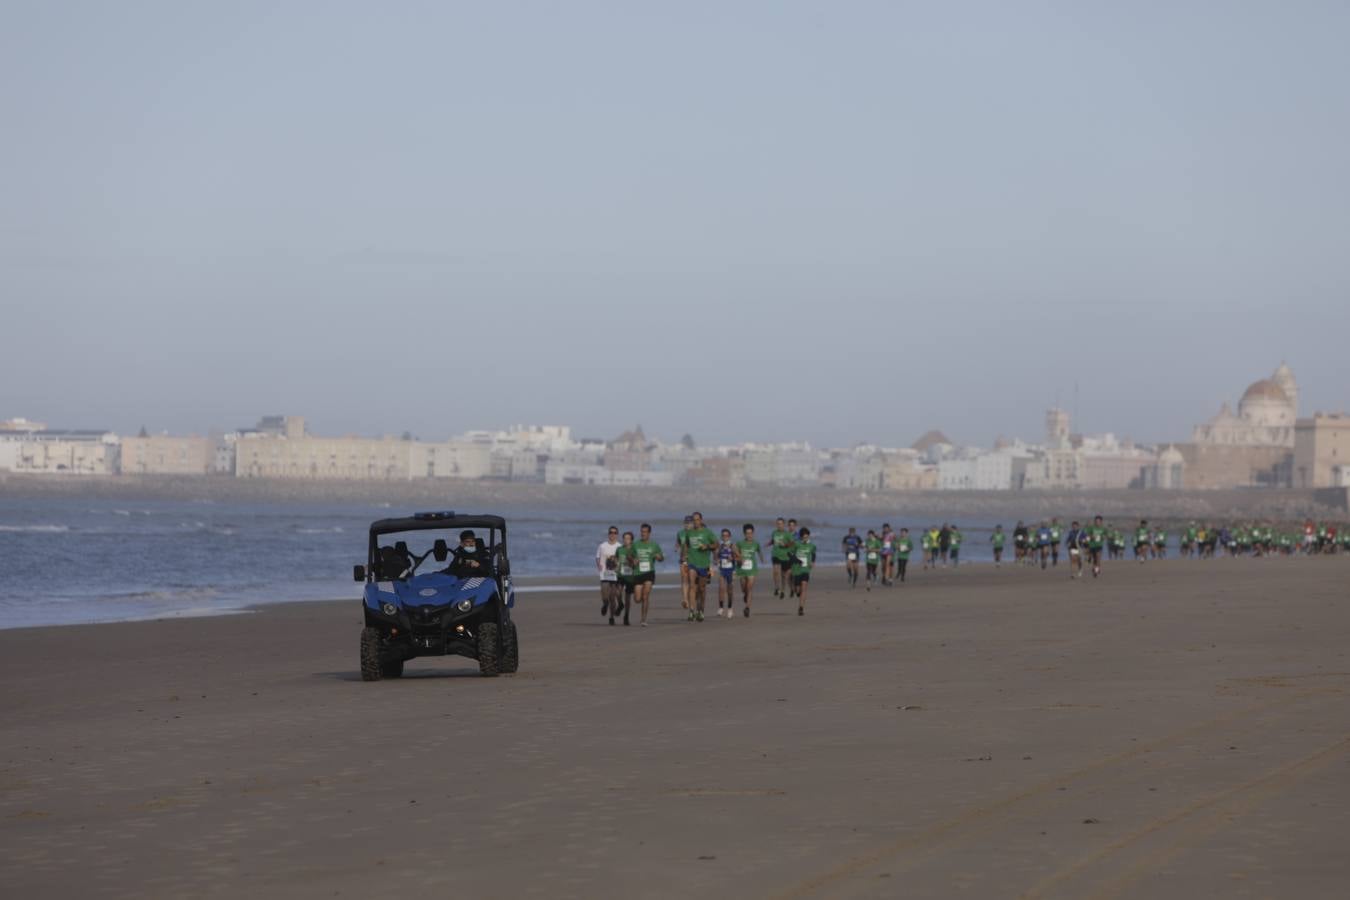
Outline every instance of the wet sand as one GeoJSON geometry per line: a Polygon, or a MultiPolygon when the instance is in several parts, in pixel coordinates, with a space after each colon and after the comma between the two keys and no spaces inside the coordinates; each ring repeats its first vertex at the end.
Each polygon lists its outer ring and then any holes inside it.
{"type": "Polygon", "coordinates": [[[1110,564],[1103,581],[1070,582],[1063,573],[974,567],[914,575],[910,585],[870,593],[841,589],[841,571],[821,573],[804,618],[762,589],[753,618],[680,623],[675,593],[660,591],[654,627],[607,627],[592,591],[521,596],[522,672],[483,680],[467,659],[413,661],[404,679],[365,685],[357,676],[358,602],[280,605],[239,617],[0,631],[0,880],[9,896],[417,897],[460,893],[477,897],[1342,897],[1350,880],[1350,640],[1350,558],[1110,564]]]}

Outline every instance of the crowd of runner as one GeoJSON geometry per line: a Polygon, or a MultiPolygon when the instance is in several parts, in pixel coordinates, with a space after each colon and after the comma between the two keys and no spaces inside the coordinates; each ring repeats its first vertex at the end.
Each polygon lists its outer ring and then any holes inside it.
{"type": "MultiPolygon", "coordinates": [[[[714,533],[697,511],[686,517],[674,540],[674,561],[678,562],[682,608],[689,622],[703,622],[715,584],[718,618],[735,619],[738,594],[743,618],[750,618],[756,581],[766,564],[771,574],[774,597],[796,599],[798,616],[804,616],[812,574],[818,564],[819,549],[809,529],[794,519],[777,518],[766,547],[758,541],[753,523],[742,525],[739,540],[728,527],[714,533]]],[[[1097,516],[1085,526],[1075,519],[1066,527],[1055,517],[1030,526],[1019,520],[1011,532],[1014,564],[1045,569],[1057,567],[1064,554],[1071,578],[1081,578],[1089,568],[1094,578],[1101,576],[1103,560],[1124,560],[1130,547],[1137,562],[1167,558],[1170,536],[1166,527],[1141,519],[1136,527],[1118,527],[1097,516]]],[[[1293,556],[1350,552],[1350,529],[1309,520],[1294,530],[1260,522],[1218,526],[1192,521],[1179,532],[1177,546],[1182,558],[1293,556]]],[[[639,612],[639,626],[647,626],[658,565],[667,559],[662,548],[653,538],[651,525],[643,523],[636,534],[611,526],[595,554],[601,583],[602,617],[628,625],[635,607],[639,612]]],[[[861,580],[866,591],[905,582],[915,542],[906,526],[896,530],[888,523],[863,534],[851,526],[839,544],[847,583],[853,589],[861,580]]],[[[964,534],[954,523],[922,529],[917,540],[923,569],[958,566],[964,534]]],[[[1009,534],[998,524],[989,537],[995,567],[1002,566],[1009,534]]]]}

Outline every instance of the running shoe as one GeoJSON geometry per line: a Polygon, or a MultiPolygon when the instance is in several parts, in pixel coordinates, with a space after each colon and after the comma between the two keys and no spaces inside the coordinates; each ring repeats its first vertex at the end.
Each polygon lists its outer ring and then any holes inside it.
{"type": "Polygon", "coordinates": [[[695,613],[693,610],[689,610],[687,621],[695,621],[695,613]]]}
{"type": "Polygon", "coordinates": [[[804,608],[800,606],[799,605],[798,611],[798,615],[800,616],[804,616],[804,608]]]}
{"type": "Polygon", "coordinates": [[[750,617],[750,606],[745,606],[743,611],[745,619],[750,617]]]}
{"type": "Polygon", "coordinates": [[[696,613],[696,621],[700,622],[704,621],[704,613],[700,611],[696,613]]]}
{"type": "Polygon", "coordinates": [[[608,620],[608,622],[610,626],[614,626],[615,624],[615,618],[614,616],[610,616],[608,620]]]}
{"type": "Polygon", "coordinates": [[[645,621],[643,621],[639,623],[641,627],[647,627],[648,623],[645,621]]]}

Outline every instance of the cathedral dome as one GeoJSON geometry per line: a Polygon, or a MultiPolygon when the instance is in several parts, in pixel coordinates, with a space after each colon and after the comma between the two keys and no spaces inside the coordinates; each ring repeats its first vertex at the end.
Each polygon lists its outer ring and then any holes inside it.
{"type": "Polygon", "coordinates": [[[1269,400],[1285,403],[1289,403],[1289,397],[1281,387],[1272,380],[1263,379],[1252,383],[1245,391],[1242,398],[1243,403],[1256,399],[1269,400]]]}

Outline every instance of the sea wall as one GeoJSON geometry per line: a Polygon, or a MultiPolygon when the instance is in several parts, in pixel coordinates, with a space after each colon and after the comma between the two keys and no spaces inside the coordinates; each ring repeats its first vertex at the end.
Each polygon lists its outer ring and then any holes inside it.
{"type": "Polygon", "coordinates": [[[696,509],[711,513],[760,516],[868,514],[875,518],[955,520],[977,516],[1032,520],[1050,516],[1128,518],[1225,520],[1258,518],[1288,521],[1344,515],[1347,510],[1347,489],[1249,489],[1161,491],[1140,490],[987,492],[943,491],[865,493],[821,488],[735,490],[535,484],[443,479],[400,482],[239,479],[217,476],[51,476],[0,474],[0,501],[34,497],[70,497],[261,502],[390,504],[409,509],[451,509],[474,511],[568,508],[674,514],[696,509]]]}

